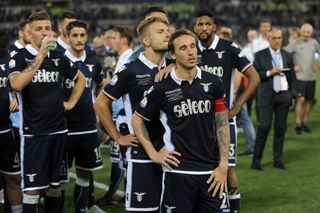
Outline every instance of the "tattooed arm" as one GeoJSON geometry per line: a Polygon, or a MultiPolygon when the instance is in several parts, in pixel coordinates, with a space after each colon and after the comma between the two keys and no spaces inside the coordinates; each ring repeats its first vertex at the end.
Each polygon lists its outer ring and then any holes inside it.
{"type": "Polygon", "coordinates": [[[211,183],[211,184],[208,191],[214,190],[213,191],[212,195],[215,196],[220,188],[219,195],[221,196],[223,192],[227,192],[227,183],[228,161],[228,157],[230,141],[230,134],[228,118],[228,111],[224,111],[222,112],[216,112],[215,115],[217,136],[217,140],[219,145],[220,160],[219,165],[212,173],[210,177],[207,182],[208,184],[211,183]]]}
{"type": "Polygon", "coordinates": [[[158,153],[150,140],[148,132],[143,119],[135,113],[134,113],[132,117],[132,126],[141,144],[142,144],[150,159],[156,163],[161,164],[171,170],[171,165],[173,165],[177,167],[180,162],[179,161],[174,155],[180,156],[180,153],[179,153],[175,151],[169,151],[164,148],[162,148],[158,153]]]}
{"type": "Polygon", "coordinates": [[[16,70],[21,72],[13,72],[11,76],[10,77],[10,84],[12,89],[16,91],[20,91],[28,85],[31,81],[33,77],[43,62],[48,53],[48,48],[50,40],[51,41],[55,39],[53,38],[49,38],[49,37],[42,40],[41,46],[39,50],[39,53],[32,62],[23,70],[16,70]]]}

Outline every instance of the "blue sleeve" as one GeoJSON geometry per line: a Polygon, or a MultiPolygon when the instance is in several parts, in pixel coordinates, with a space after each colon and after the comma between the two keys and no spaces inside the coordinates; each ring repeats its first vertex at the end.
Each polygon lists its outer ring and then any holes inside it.
{"type": "Polygon", "coordinates": [[[129,91],[130,86],[133,81],[135,81],[135,74],[133,73],[128,69],[125,69],[120,72],[116,73],[111,80],[108,85],[105,86],[103,91],[104,93],[105,94],[112,99],[115,100],[119,99],[122,95],[127,94],[129,91]]]}
{"type": "Polygon", "coordinates": [[[238,69],[240,72],[244,72],[249,66],[251,63],[246,57],[244,53],[245,52],[242,52],[240,48],[234,43],[232,43],[230,47],[231,52],[232,56],[232,60],[234,64],[233,63],[233,67],[238,69]]]}
{"type": "Polygon", "coordinates": [[[155,85],[148,90],[148,91],[147,95],[142,99],[140,103],[137,107],[135,112],[141,117],[146,120],[148,121],[152,120],[153,117],[160,114],[159,113],[162,104],[163,98],[163,93],[160,88],[155,85]]]}
{"type": "Polygon", "coordinates": [[[103,82],[103,77],[104,75],[100,62],[97,61],[96,68],[96,74],[94,80],[97,85],[101,85],[103,82]]]}

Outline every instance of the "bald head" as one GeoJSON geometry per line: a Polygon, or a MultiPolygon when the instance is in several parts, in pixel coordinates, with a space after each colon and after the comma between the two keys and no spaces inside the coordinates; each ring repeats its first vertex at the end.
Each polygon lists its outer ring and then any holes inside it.
{"type": "Polygon", "coordinates": [[[270,44],[270,47],[274,50],[279,50],[277,49],[281,48],[283,38],[282,37],[282,31],[280,29],[276,28],[272,28],[270,32],[268,34],[268,40],[270,44]]]}

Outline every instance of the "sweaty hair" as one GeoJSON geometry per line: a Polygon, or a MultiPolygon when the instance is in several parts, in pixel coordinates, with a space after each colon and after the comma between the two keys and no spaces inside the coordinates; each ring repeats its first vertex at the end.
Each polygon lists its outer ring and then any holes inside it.
{"type": "Polygon", "coordinates": [[[24,30],[25,27],[28,23],[29,25],[29,20],[23,20],[19,25],[19,30],[22,30],[20,31],[24,30]]]}
{"type": "Polygon", "coordinates": [[[173,51],[174,53],[175,49],[174,44],[174,40],[182,36],[187,35],[192,36],[195,40],[196,42],[197,40],[195,34],[188,30],[184,29],[180,29],[180,30],[175,31],[170,37],[168,44],[168,49],[169,51],[173,51]]]}
{"type": "Polygon", "coordinates": [[[113,28],[113,32],[117,32],[119,33],[121,38],[126,38],[128,42],[128,45],[130,45],[132,41],[132,36],[133,38],[132,31],[127,27],[121,26],[117,26],[113,28]]]}
{"type": "Polygon", "coordinates": [[[201,10],[196,14],[196,18],[198,18],[202,16],[206,16],[210,17],[213,21],[214,23],[214,18],[212,13],[208,10],[207,9],[203,9],[201,10]]]}
{"type": "Polygon", "coordinates": [[[36,12],[32,13],[29,17],[29,23],[30,23],[34,21],[46,20],[50,20],[50,18],[49,14],[45,11],[39,11],[41,12],[36,12]]]}
{"type": "Polygon", "coordinates": [[[144,33],[146,28],[150,25],[157,22],[161,22],[168,26],[169,25],[168,21],[163,18],[157,17],[150,17],[145,19],[140,22],[137,28],[137,32],[140,38],[144,33]]]}
{"type": "Polygon", "coordinates": [[[69,34],[70,36],[70,33],[73,28],[84,28],[87,33],[87,24],[81,21],[73,21],[69,23],[66,28],[68,36],[69,34]]]}
{"type": "Polygon", "coordinates": [[[68,11],[64,12],[61,14],[60,15],[58,18],[58,22],[60,23],[66,19],[78,19],[78,18],[77,14],[71,11],[68,11]]]}
{"type": "Polygon", "coordinates": [[[162,8],[161,7],[153,6],[154,7],[149,7],[143,14],[143,19],[144,19],[152,13],[155,12],[159,12],[164,13],[168,18],[168,15],[166,11],[162,8]]]}

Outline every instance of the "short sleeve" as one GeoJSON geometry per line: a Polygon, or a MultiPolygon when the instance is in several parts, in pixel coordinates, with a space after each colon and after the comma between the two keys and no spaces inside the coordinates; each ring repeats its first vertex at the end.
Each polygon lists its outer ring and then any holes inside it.
{"type": "Polygon", "coordinates": [[[103,91],[105,95],[114,100],[115,100],[119,99],[122,95],[127,94],[130,88],[131,82],[135,80],[135,75],[129,69],[125,68],[125,69],[115,74],[111,80],[108,85],[105,86],[103,91]]]}
{"type": "Polygon", "coordinates": [[[12,73],[19,72],[20,72],[24,70],[27,66],[27,64],[21,52],[15,52],[15,54],[11,54],[11,58],[10,58],[8,66],[9,66],[9,70],[10,76],[12,73]]]}
{"type": "Polygon", "coordinates": [[[244,52],[234,43],[232,43],[230,47],[232,60],[234,64],[233,63],[234,68],[237,68],[240,72],[244,72],[251,64],[251,63],[246,57],[244,52]]]}
{"type": "Polygon", "coordinates": [[[154,85],[148,90],[147,94],[141,101],[137,107],[135,113],[141,117],[145,120],[150,121],[154,116],[158,116],[159,115],[159,111],[161,107],[161,104],[163,100],[163,93],[160,88],[156,85],[154,85]]]}
{"type": "Polygon", "coordinates": [[[103,77],[104,75],[103,70],[100,63],[98,62],[97,61],[96,68],[96,74],[94,80],[97,85],[102,85],[103,81],[103,77]]]}
{"type": "Polygon", "coordinates": [[[75,80],[77,76],[80,71],[79,69],[72,61],[68,60],[64,57],[62,59],[64,68],[63,71],[64,71],[64,75],[68,78],[74,81],[75,80]]]}

